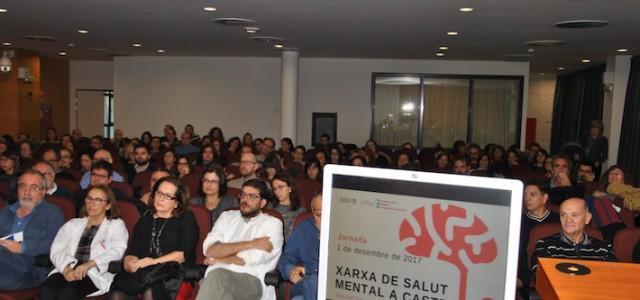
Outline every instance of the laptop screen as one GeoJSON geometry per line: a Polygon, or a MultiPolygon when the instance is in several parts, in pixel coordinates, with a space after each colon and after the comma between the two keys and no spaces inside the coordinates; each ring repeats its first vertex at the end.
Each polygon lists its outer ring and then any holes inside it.
{"type": "Polygon", "coordinates": [[[522,185],[519,181],[421,172],[330,165],[326,167],[324,175],[319,284],[319,299],[401,299],[405,300],[460,299],[512,299],[515,293],[518,245],[522,199],[522,185]]]}

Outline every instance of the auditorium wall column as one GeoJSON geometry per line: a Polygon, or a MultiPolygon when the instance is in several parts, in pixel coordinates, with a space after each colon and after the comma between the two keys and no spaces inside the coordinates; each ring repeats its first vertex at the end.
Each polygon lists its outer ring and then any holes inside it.
{"type": "Polygon", "coordinates": [[[608,159],[604,166],[605,168],[612,165],[617,164],[618,156],[618,152],[625,99],[629,76],[630,68],[630,60],[631,56],[625,55],[610,57],[607,61],[606,71],[613,75],[612,89],[605,89],[604,103],[603,108],[603,122],[605,126],[604,135],[608,137],[609,145],[608,159]]]}
{"type": "Polygon", "coordinates": [[[293,139],[295,144],[301,144],[297,139],[297,115],[298,93],[298,74],[299,52],[287,50],[282,52],[281,90],[281,117],[280,138],[289,137],[293,139]]]}

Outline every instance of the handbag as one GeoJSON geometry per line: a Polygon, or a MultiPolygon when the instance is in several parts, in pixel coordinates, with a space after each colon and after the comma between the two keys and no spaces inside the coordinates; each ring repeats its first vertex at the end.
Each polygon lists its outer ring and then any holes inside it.
{"type": "Polygon", "coordinates": [[[141,270],[140,278],[140,282],[143,286],[147,286],[158,281],[162,281],[167,291],[173,292],[178,291],[184,277],[184,271],[181,264],[173,261],[147,267],[141,270]]]}

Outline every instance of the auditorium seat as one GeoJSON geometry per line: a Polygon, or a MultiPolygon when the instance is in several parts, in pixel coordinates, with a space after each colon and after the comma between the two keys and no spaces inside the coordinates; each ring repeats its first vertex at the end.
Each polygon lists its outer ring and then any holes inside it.
{"type": "Polygon", "coordinates": [[[624,262],[631,263],[634,247],[640,240],[640,228],[626,228],[617,232],[614,238],[614,252],[619,262],[624,262]]]}
{"type": "Polygon", "coordinates": [[[239,194],[241,191],[240,189],[232,188],[228,188],[226,194],[233,198],[237,199],[239,198],[239,194]]]}
{"type": "Polygon", "coordinates": [[[120,211],[121,218],[124,222],[127,228],[128,234],[129,232],[129,236],[130,242],[133,235],[133,230],[138,221],[140,217],[139,211],[135,205],[131,202],[122,200],[117,200],[117,204],[120,211]]]}
{"type": "Polygon", "coordinates": [[[308,211],[298,214],[294,220],[294,223],[293,228],[297,227],[299,224],[305,220],[313,217],[313,215],[311,211],[308,211]]]}
{"type": "Polygon", "coordinates": [[[211,221],[211,215],[208,209],[204,207],[199,205],[191,204],[190,208],[193,213],[199,228],[199,238],[198,243],[196,249],[196,258],[195,263],[199,265],[204,264],[204,254],[202,250],[202,245],[207,235],[211,230],[212,226],[211,221]]]}
{"type": "Polygon", "coordinates": [[[8,195],[9,193],[9,181],[4,180],[0,180],[0,194],[4,194],[8,195]]]}
{"type": "Polygon", "coordinates": [[[80,170],[72,168],[62,168],[62,171],[72,175],[75,179],[76,182],[80,182],[81,179],[83,174],[82,173],[80,170]]]}
{"type": "Polygon", "coordinates": [[[198,195],[200,187],[200,175],[195,173],[191,173],[181,178],[182,181],[185,185],[189,191],[190,198],[192,198],[198,195]]]}
{"type": "Polygon", "coordinates": [[[38,288],[33,288],[31,289],[27,289],[12,291],[0,291],[0,300],[21,300],[38,299],[38,297],[40,293],[40,289],[38,288]]]}
{"type": "Polygon", "coordinates": [[[634,217],[632,212],[626,208],[622,207],[620,213],[619,211],[619,216],[620,218],[627,228],[635,228],[635,222],[634,217]]]}
{"type": "MultiPolygon", "coordinates": [[[[228,175],[232,175],[234,176],[230,179],[236,178],[238,178],[242,175],[240,175],[240,170],[239,166],[235,166],[231,165],[226,167],[225,172],[228,175]]],[[[228,179],[230,178],[228,177],[227,177],[228,179]]]]}
{"type": "Polygon", "coordinates": [[[66,179],[60,178],[55,178],[54,180],[57,186],[59,186],[64,189],[65,189],[71,193],[71,194],[75,194],[77,191],[81,189],[81,188],[78,182],[66,179]]]}
{"type": "Polygon", "coordinates": [[[312,197],[321,191],[322,184],[318,181],[306,178],[296,180],[295,182],[301,202],[301,205],[308,211],[310,211],[310,204],[312,197]]]}
{"type": "Polygon", "coordinates": [[[76,217],[76,210],[74,202],[70,199],[63,197],[47,195],[46,197],[45,195],[45,200],[58,206],[61,210],[62,211],[65,222],[69,221],[71,219],[76,217]]]}
{"type": "Polygon", "coordinates": [[[135,174],[135,175],[132,182],[132,187],[135,189],[144,190],[145,188],[148,189],[150,183],[152,172],[153,171],[145,171],[135,174]]]}
{"type": "MultiPolygon", "coordinates": [[[[123,183],[112,181],[109,185],[111,189],[116,189],[123,193],[124,195],[125,196],[131,199],[134,198],[134,192],[132,186],[127,183],[123,183]]],[[[118,200],[122,200],[124,199],[120,199],[118,200]]]]}

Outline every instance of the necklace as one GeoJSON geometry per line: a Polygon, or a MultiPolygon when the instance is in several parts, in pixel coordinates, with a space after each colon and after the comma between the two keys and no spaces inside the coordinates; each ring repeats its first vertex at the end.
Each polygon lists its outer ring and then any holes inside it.
{"type": "Polygon", "coordinates": [[[160,238],[167,223],[169,219],[164,219],[164,221],[162,225],[159,230],[156,230],[156,224],[157,218],[154,218],[153,221],[150,246],[150,251],[149,251],[151,255],[161,256],[162,254],[160,247],[160,238]]]}

